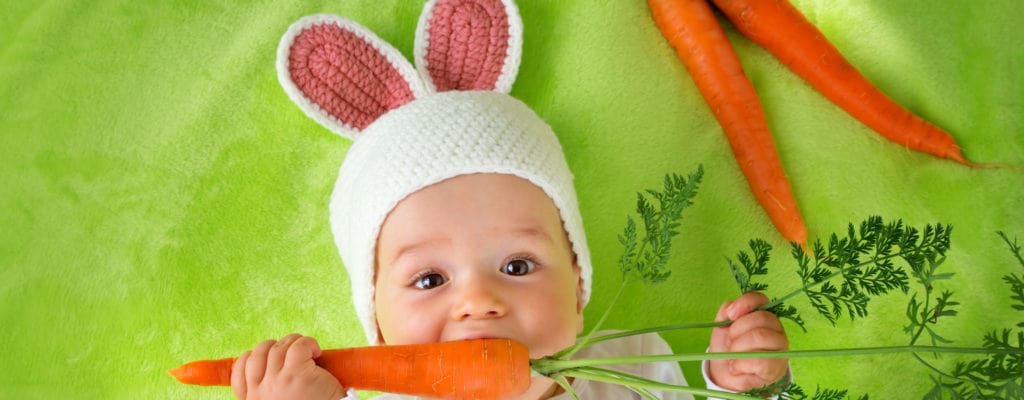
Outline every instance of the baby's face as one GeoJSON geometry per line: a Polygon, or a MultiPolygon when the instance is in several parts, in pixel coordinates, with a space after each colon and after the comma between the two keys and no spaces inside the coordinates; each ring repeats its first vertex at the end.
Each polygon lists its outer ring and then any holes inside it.
{"type": "Polygon", "coordinates": [[[386,344],[411,344],[488,337],[510,338],[525,344],[533,357],[549,355],[572,344],[583,326],[580,275],[557,209],[551,200],[541,189],[524,179],[505,174],[473,174],[459,176],[427,187],[403,199],[384,221],[378,241],[375,292],[376,317],[382,338],[386,344]]]}

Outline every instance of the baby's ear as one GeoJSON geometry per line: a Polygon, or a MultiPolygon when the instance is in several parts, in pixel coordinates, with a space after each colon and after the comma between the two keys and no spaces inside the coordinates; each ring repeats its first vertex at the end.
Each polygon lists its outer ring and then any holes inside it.
{"type": "Polygon", "coordinates": [[[437,92],[453,90],[487,90],[508,93],[517,75],[522,52],[522,24],[518,10],[511,0],[431,0],[425,7],[418,25],[414,50],[415,61],[420,74],[426,78],[428,87],[437,92]]]}
{"type": "Polygon", "coordinates": [[[290,98],[310,117],[333,132],[354,140],[361,131],[386,112],[424,95],[425,88],[412,65],[392,46],[361,25],[338,16],[322,14],[305,17],[291,25],[279,44],[276,63],[279,81],[290,98]]]}
{"type": "Polygon", "coordinates": [[[582,333],[584,326],[584,308],[586,304],[584,284],[582,276],[582,268],[575,262],[575,258],[574,256],[573,270],[576,281],[577,318],[577,334],[582,333]]]}

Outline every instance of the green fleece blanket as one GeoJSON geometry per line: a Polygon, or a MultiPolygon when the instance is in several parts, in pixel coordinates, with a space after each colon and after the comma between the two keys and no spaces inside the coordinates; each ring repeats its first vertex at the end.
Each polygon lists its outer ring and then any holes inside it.
{"type": "MultiPolygon", "coordinates": [[[[289,2],[105,1],[5,2],[0,5],[0,327],[0,399],[229,399],[230,389],[178,385],[165,371],[189,360],[237,355],[262,340],[299,332],[317,337],[326,348],[360,345],[365,341],[349,304],[349,286],[329,231],[327,201],[349,143],[308,119],[280,89],[274,67],[276,45],[290,23],[308,14],[329,13],[347,16],[369,27],[411,59],[414,31],[422,2],[405,0],[289,2]]],[[[779,295],[799,286],[786,244],[756,203],[720,129],[686,71],[655,26],[644,1],[519,1],[525,31],[522,64],[512,94],[530,104],[558,132],[574,174],[595,264],[594,299],[585,314],[593,324],[619,283],[617,238],[640,190],[659,187],[666,172],[688,173],[701,163],[707,172],[695,205],[687,210],[674,255],[672,278],[657,287],[632,286],[606,327],[635,328],[673,323],[710,321],[721,303],[739,294],[726,261],[755,237],[776,246],[769,295],[779,295]]],[[[953,246],[942,268],[957,275],[941,289],[954,291],[961,314],[938,330],[958,346],[978,346],[986,333],[1024,320],[1012,307],[1002,275],[1022,272],[996,230],[1024,239],[1024,171],[972,168],[905,149],[880,137],[829,102],[763,50],[726,25],[727,32],[763,102],[779,152],[814,241],[875,214],[917,226],[939,222],[954,225],[953,246]]],[[[871,80],[908,109],[951,131],[970,160],[1024,165],[1024,16],[1020,1],[797,0],[793,2],[871,80]]],[[[817,385],[885,398],[920,398],[930,386],[929,371],[907,355],[792,360],[793,376],[811,390],[817,385]]],[[[794,299],[808,323],[808,333],[787,324],[792,349],[907,344],[905,308],[910,295],[894,294],[872,303],[869,318],[833,326],[814,314],[806,299],[794,299]]],[[[704,352],[709,331],[686,331],[663,335],[678,352],[704,352]]],[[[690,383],[703,386],[697,364],[683,364],[690,383]]]]}

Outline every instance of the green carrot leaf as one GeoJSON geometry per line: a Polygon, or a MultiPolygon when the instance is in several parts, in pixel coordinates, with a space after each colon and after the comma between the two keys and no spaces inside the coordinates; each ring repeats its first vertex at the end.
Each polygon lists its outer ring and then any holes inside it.
{"type": "MultiPolygon", "coordinates": [[[[999,331],[992,331],[984,336],[983,347],[993,351],[987,358],[956,362],[952,371],[944,372],[917,358],[936,373],[932,376],[933,386],[924,398],[929,399],[962,398],[1003,399],[1024,399],[1024,331],[1015,332],[1010,329],[1003,329],[999,331]]],[[[918,332],[923,327],[927,327],[930,322],[944,316],[952,316],[956,313],[949,308],[958,304],[949,300],[949,292],[945,292],[936,298],[936,305],[930,308],[927,304],[929,297],[926,293],[925,303],[917,303],[913,297],[907,312],[911,319],[911,326],[917,326],[918,332]]],[[[1011,308],[1024,312],[1024,283],[1014,272],[1004,276],[1004,281],[1010,286],[1011,299],[1015,301],[1011,308]]],[[[934,274],[934,268],[938,265],[932,264],[929,270],[923,270],[916,274],[919,282],[929,291],[935,281],[948,278],[947,274],[934,274]]],[[[1021,255],[1021,247],[1002,232],[997,232],[1006,243],[1020,265],[1024,268],[1024,259],[1021,255]]],[[[1017,327],[1024,326],[1024,323],[1018,323],[1017,327]]],[[[931,335],[933,330],[925,329],[931,335]]],[[[933,335],[933,342],[937,341],[933,335]]]]}
{"type": "MultiPolygon", "coordinates": [[[[1004,276],[1003,280],[1010,286],[1011,298],[1013,301],[1012,308],[1019,311],[1024,311],[1024,275],[1019,275],[1011,273],[1004,276]]],[[[996,232],[1004,241],[1008,245],[1009,249],[1013,254],[1021,267],[1024,267],[1024,255],[1022,255],[1022,247],[1016,241],[1016,239],[1012,240],[1002,231],[996,232]]],[[[1024,327],[1024,321],[1015,324],[1018,327],[1024,327]]]]}
{"type": "Polygon", "coordinates": [[[695,172],[685,177],[677,174],[667,174],[663,181],[663,189],[659,191],[653,190],[637,193],[636,210],[643,227],[643,237],[637,230],[637,223],[628,216],[626,227],[618,239],[624,248],[620,261],[620,270],[624,276],[633,276],[648,284],[660,283],[672,274],[667,268],[672,248],[672,239],[679,234],[680,223],[683,210],[692,204],[703,175],[703,167],[699,166],[695,172]]]}
{"type": "MultiPolygon", "coordinates": [[[[750,254],[743,251],[738,252],[736,258],[739,264],[734,263],[731,259],[726,258],[741,293],[756,291],[765,291],[769,288],[767,284],[753,281],[755,276],[768,275],[767,264],[770,260],[771,245],[765,241],[760,239],[749,240],[750,254]]],[[[806,327],[796,308],[772,298],[772,306],[766,309],[778,317],[791,320],[806,332],[806,327]]],[[[793,245],[799,249],[799,245],[793,245]]]]}
{"type": "Polygon", "coordinates": [[[624,276],[628,275],[634,268],[634,262],[636,255],[637,238],[636,225],[634,221],[631,217],[627,217],[627,223],[622,234],[618,236],[619,243],[623,245],[624,249],[619,261],[620,270],[624,276]]]}
{"type": "Polygon", "coordinates": [[[727,261],[733,273],[735,279],[739,287],[741,294],[756,291],[765,291],[769,285],[762,283],[753,282],[754,275],[766,275],[768,271],[766,264],[770,259],[769,253],[773,247],[765,241],[760,239],[753,239],[748,244],[751,250],[751,255],[743,251],[738,252],[736,257],[739,265],[727,258],[727,261]]]}
{"type": "Polygon", "coordinates": [[[949,246],[950,227],[940,225],[927,225],[922,231],[904,224],[900,219],[887,224],[880,217],[874,216],[862,222],[858,228],[850,224],[844,237],[834,234],[829,237],[827,244],[816,241],[813,245],[813,258],[796,246],[792,252],[798,266],[797,272],[803,283],[803,291],[815,309],[834,325],[843,314],[854,320],[868,315],[868,305],[871,298],[886,294],[897,289],[905,293],[909,290],[909,276],[907,270],[917,272],[922,271],[944,255],[949,246]]]}
{"type": "MultiPolygon", "coordinates": [[[[851,399],[847,390],[829,389],[823,389],[819,387],[815,389],[815,393],[810,398],[799,385],[790,383],[779,396],[780,400],[805,400],[809,399],[814,400],[846,400],[851,399]]],[[[868,400],[868,395],[863,395],[858,400],[868,400]]]]}
{"type": "Polygon", "coordinates": [[[698,165],[696,171],[685,177],[674,173],[667,174],[663,181],[663,191],[647,190],[645,197],[644,192],[637,193],[636,211],[643,225],[643,238],[638,231],[637,222],[631,216],[627,216],[626,226],[617,239],[623,247],[623,252],[619,259],[619,267],[623,277],[620,287],[605,310],[594,325],[571,346],[556,353],[552,357],[561,359],[571,357],[584,347],[589,345],[595,333],[603,326],[615,304],[633,277],[649,284],[664,282],[672,273],[666,268],[671,254],[672,239],[678,235],[683,210],[692,204],[704,172],[702,165],[698,165]],[[653,203],[647,196],[654,198],[653,203]]]}
{"type": "Polygon", "coordinates": [[[916,268],[913,272],[915,282],[919,284],[924,292],[922,302],[917,300],[917,291],[912,295],[907,307],[906,314],[909,320],[909,324],[903,328],[905,332],[911,335],[910,343],[914,344],[923,333],[927,333],[933,346],[939,343],[952,343],[952,341],[938,334],[934,328],[939,322],[941,318],[955,317],[959,312],[954,308],[961,304],[952,300],[953,292],[945,291],[938,295],[935,294],[935,285],[941,281],[948,280],[953,277],[954,273],[937,273],[938,268],[945,262],[945,258],[941,257],[936,260],[927,260],[928,266],[916,268]]]}

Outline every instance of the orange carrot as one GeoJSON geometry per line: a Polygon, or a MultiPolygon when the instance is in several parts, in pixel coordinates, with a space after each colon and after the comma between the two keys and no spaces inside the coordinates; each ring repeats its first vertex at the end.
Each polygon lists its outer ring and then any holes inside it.
{"type": "Polygon", "coordinates": [[[208,386],[230,386],[231,375],[232,367],[237,358],[226,358],[222,359],[193,361],[167,371],[181,383],[186,384],[208,386]]]}
{"type": "Polygon", "coordinates": [[[706,0],[648,0],[653,18],[661,32],[675,49],[722,128],[737,160],[756,198],[780,233],[789,241],[804,244],[806,240],[806,228],[798,209],[769,130],[765,114],[753,86],[743,72],[741,65],[722,28],[706,0]]]}
{"type": "Polygon", "coordinates": [[[713,0],[714,4],[721,10],[738,30],[771,53],[790,69],[804,79],[831,101],[857,119],[886,138],[903,146],[942,158],[948,158],[968,166],[977,167],[998,166],[972,163],[964,157],[954,139],[949,133],[913,114],[896,103],[877,88],[843,57],[837,49],[788,0],[713,0]]]}
{"type": "MultiPolygon", "coordinates": [[[[529,387],[531,374],[528,349],[518,342],[508,339],[477,339],[472,340],[410,345],[378,346],[326,350],[314,361],[337,378],[343,387],[404,394],[452,399],[495,399],[523,393],[529,387]]],[[[232,366],[236,358],[191,362],[169,371],[179,382],[187,384],[229,386],[232,366]]]]}

